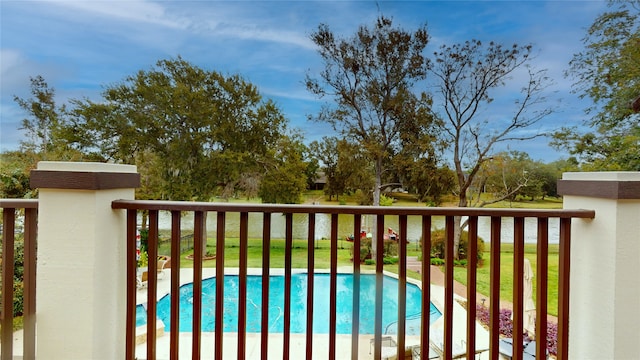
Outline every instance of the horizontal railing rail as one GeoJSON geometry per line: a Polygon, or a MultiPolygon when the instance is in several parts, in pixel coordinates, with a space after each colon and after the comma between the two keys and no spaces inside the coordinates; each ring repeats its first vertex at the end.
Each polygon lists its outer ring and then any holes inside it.
{"type": "Polygon", "coordinates": [[[38,201],[25,199],[0,199],[0,207],[3,213],[1,230],[2,234],[2,276],[0,318],[1,323],[0,338],[1,349],[0,358],[5,359],[10,359],[14,358],[13,339],[14,299],[14,276],[16,256],[16,233],[22,233],[24,257],[23,264],[23,288],[22,301],[23,307],[22,311],[23,321],[23,359],[35,359],[36,335],[36,318],[35,306],[36,284],[36,241],[38,201]],[[15,225],[21,216],[24,220],[20,229],[15,225]]]}
{"type": "MultiPolygon", "coordinates": [[[[112,208],[127,210],[127,308],[126,359],[135,359],[136,329],[136,234],[138,211],[149,211],[148,259],[157,258],[159,211],[166,211],[171,213],[171,258],[180,259],[181,216],[184,211],[193,213],[194,225],[193,308],[192,331],[192,359],[200,359],[202,348],[202,261],[207,213],[216,213],[216,282],[221,285],[225,276],[225,219],[229,213],[239,213],[239,262],[237,358],[244,359],[246,355],[248,225],[250,213],[262,213],[262,304],[269,304],[270,245],[272,240],[272,213],[285,215],[284,302],[283,359],[291,358],[290,309],[293,238],[293,214],[308,214],[307,271],[314,273],[316,257],[314,247],[317,214],[330,214],[329,297],[329,359],[336,359],[336,296],[338,257],[338,229],[339,215],[353,216],[353,234],[360,234],[363,216],[373,216],[375,220],[376,249],[375,254],[375,314],[373,359],[382,358],[382,316],[383,252],[386,216],[397,216],[399,228],[397,353],[404,354],[406,347],[406,309],[404,305],[407,283],[407,218],[416,216],[421,218],[422,258],[429,259],[431,250],[432,218],[444,216],[446,238],[444,271],[445,277],[443,312],[442,356],[450,359],[453,355],[454,262],[453,245],[455,217],[467,217],[469,237],[467,288],[466,354],[476,354],[476,283],[478,218],[489,217],[491,226],[490,237],[490,290],[489,359],[499,359],[500,261],[502,218],[513,218],[514,274],[522,274],[524,269],[525,218],[537,218],[536,339],[546,339],[549,225],[549,218],[559,218],[558,359],[567,359],[568,350],[569,281],[571,234],[571,218],[593,218],[596,214],[590,210],[487,209],[469,208],[377,207],[345,206],[240,204],[188,202],[119,200],[112,203],[112,208]]],[[[513,359],[523,359],[523,276],[513,276],[513,359]]],[[[431,269],[428,261],[423,261],[421,270],[422,280],[422,308],[420,352],[428,355],[430,340],[430,322],[429,318],[431,269]]],[[[147,305],[147,334],[146,359],[156,359],[156,318],[157,279],[152,276],[148,278],[147,305]]],[[[170,319],[172,329],[178,329],[179,313],[180,260],[172,261],[170,292],[171,296],[170,319]]],[[[306,358],[311,359],[313,352],[313,294],[317,292],[312,276],[307,282],[306,358]]],[[[223,355],[223,301],[216,301],[214,349],[208,349],[220,360],[223,355]]],[[[353,319],[359,319],[361,267],[359,261],[353,261],[353,319]]],[[[269,347],[269,308],[262,307],[260,343],[261,358],[266,360],[269,347]]],[[[358,359],[359,346],[358,321],[353,321],[351,340],[351,359],[358,359]]],[[[171,330],[169,352],[171,359],[179,359],[179,332],[171,330]]],[[[354,236],[353,259],[360,259],[360,236],[354,236]]],[[[536,352],[541,359],[546,352],[546,341],[538,341],[536,352]]],[[[216,286],[216,299],[224,299],[224,286],[216,286]]],[[[148,270],[151,275],[157,271],[155,261],[150,261],[148,270]]]]}

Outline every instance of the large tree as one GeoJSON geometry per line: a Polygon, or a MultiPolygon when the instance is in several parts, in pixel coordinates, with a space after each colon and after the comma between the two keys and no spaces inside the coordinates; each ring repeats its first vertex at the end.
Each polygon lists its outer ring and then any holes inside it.
{"type": "Polygon", "coordinates": [[[39,75],[30,79],[31,98],[22,98],[14,95],[14,100],[23,110],[28,115],[21,121],[21,128],[25,133],[25,140],[20,140],[20,150],[28,163],[24,165],[29,170],[36,166],[37,161],[46,160],[52,161],[56,160],[75,161],[86,159],[84,155],[70,146],[69,139],[70,135],[66,126],[68,122],[68,115],[65,104],[61,105],[56,104],[55,88],[49,86],[43,77],[39,75]]]}
{"type": "Polygon", "coordinates": [[[594,105],[587,107],[586,112],[591,117],[585,124],[592,130],[585,132],[575,128],[565,128],[555,134],[555,145],[569,149],[582,163],[584,169],[608,170],[640,170],[640,0],[632,1],[609,1],[610,10],[599,16],[588,30],[583,40],[584,50],[574,55],[567,74],[575,80],[574,89],[582,98],[590,98],[594,105]]]}
{"type": "Polygon", "coordinates": [[[361,147],[357,144],[351,143],[347,140],[334,137],[323,137],[322,141],[315,141],[310,144],[310,148],[314,155],[322,165],[327,182],[324,189],[324,193],[329,196],[330,201],[335,195],[338,200],[341,195],[358,191],[362,191],[363,197],[358,201],[362,204],[371,204],[371,194],[370,190],[374,182],[369,159],[363,155],[361,147]]]}
{"type": "Polygon", "coordinates": [[[403,132],[412,131],[416,134],[427,134],[431,130],[432,118],[428,109],[430,104],[425,94],[416,94],[413,89],[416,82],[426,77],[424,50],[428,42],[428,34],[424,26],[412,33],[393,26],[391,19],[380,16],[372,27],[361,26],[353,37],[339,39],[326,24],[321,25],[311,36],[324,63],[324,68],[316,79],[308,74],[306,81],[307,87],[314,95],[328,98],[333,101],[323,108],[315,119],[330,124],[344,138],[360,147],[368,160],[373,164],[375,184],[371,190],[374,205],[379,205],[383,178],[389,167],[389,160],[402,147],[401,136],[403,132]]]}
{"type": "MultiPolygon", "coordinates": [[[[529,131],[531,127],[539,122],[553,111],[546,106],[544,94],[550,83],[545,71],[536,71],[529,66],[532,48],[530,45],[519,45],[505,46],[494,42],[484,43],[478,40],[472,40],[464,43],[450,46],[444,45],[435,53],[430,68],[435,84],[434,107],[443,121],[442,134],[452,150],[452,159],[457,179],[457,188],[458,206],[463,207],[469,206],[468,192],[483,164],[491,159],[499,144],[534,138],[543,134],[529,131]],[[521,90],[504,95],[507,85],[517,85],[521,90]],[[499,90],[503,91],[502,100],[510,99],[511,105],[494,99],[499,90]],[[513,76],[519,71],[519,76],[513,76]]],[[[460,231],[460,218],[456,218],[455,254],[457,254],[460,231]]]]}
{"type": "MultiPolygon", "coordinates": [[[[131,163],[145,159],[146,163],[157,168],[153,172],[159,174],[161,181],[153,183],[161,188],[153,197],[176,200],[209,200],[215,195],[232,196],[245,185],[250,192],[257,192],[257,183],[271,168],[278,148],[287,134],[287,121],[272,101],[264,101],[254,86],[236,75],[226,76],[214,71],[202,70],[179,57],[175,59],[159,61],[154,68],[146,71],[142,70],[120,83],[106,87],[101,102],[76,101],[74,131],[81,135],[76,138],[77,144],[85,149],[91,148],[115,160],[131,163]]],[[[298,175],[304,177],[304,171],[298,175]]]]}

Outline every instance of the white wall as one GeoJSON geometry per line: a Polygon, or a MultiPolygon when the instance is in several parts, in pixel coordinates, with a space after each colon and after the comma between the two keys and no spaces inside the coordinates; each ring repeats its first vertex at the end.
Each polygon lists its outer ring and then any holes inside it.
{"type": "MultiPolygon", "coordinates": [[[[78,190],[40,188],[39,197],[37,292],[36,306],[37,326],[37,357],[44,359],[110,359],[124,359],[126,303],[126,273],[125,258],[126,221],[124,212],[111,210],[111,201],[118,199],[134,199],[134,189],[78,190]]],[[[135,173],[135,166],[109,164],[40,162],[37,170],[50,170],[64,172],[108,172],[135,173]]]]}
{"type": "MultiPolygon", "coordinates": [[[[570,283],[569,354],[571,359],[640,359],[640,199],[622,199],[600,198],[596,196],[564,195],[564,209],[593,209],[596,213],[594,220],[573,219],[572,231],[570,283]]],[[[606,182],[627,181],[640,181],[640,173],[626,173],[609,172],[605,173],[568,173],[563,175],[563,180],[591,181],[596,180],[606,186],[606,182]]]]}

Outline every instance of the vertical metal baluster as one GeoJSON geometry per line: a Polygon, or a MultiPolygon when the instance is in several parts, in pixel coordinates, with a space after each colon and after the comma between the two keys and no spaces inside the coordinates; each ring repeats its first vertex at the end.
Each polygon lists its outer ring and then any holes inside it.
{"type": "Polygon", "coordinates": [[[290,342],[291,316],[291,293],[292,281],[291,277],[292,271],[292,258],[293,236],[292,231],[293,217],[293,213],[286,213],[285,216],[286,221],[285,228],[285,259],[284,308],[284,331],[283,335],[284,339],[283,350],[283,359],[288,360],[290,357],[290,348],[291,340],[290,342]]]}
{"type": "Polygon", "coordinates": [[[244,360],[246,356],[246,322],[247,318],[246,314],[247,292],[248,241],[248,212],[240,212],[240,231],[239,274],[238,314],[238,325],[237,360],[244,360]]]}
{"type": "Polygon", "coordinates": [[[431,303],[430,299],[431,295],[430,277],[431,273],[430,269],[431,235],[431,216],[422,215],[422,220],[422,275],[422,311],[420,351],[422,358],[428,357],[430,345],[429,339],[430,333],[430,313],[431,303]]]}
{"type": "Polygon", "coordinates": [[[406,340],[406,289],[407,285],[406,281],[407,275],[407,215],[399,215],[399,236],[395,237],[398,244],[398,253],[399,259],[398,270],[399,274],[398,285],[398,314],[397,353],[399,358],[404,357],[406,340]]]}
{"type": "Polygon", "coordinates": [[[224,260],[225,234],[225,227],[226,213],[218,211],[217,216],[216,245],[216,288],[215,311],[215,360],[222,360],[223,358],[224,321],[224,281],[225,276],[224,272],[225,268],[224,260]]]}
{"type": "Polygon", "coordinates": [[[2,252],[3,256],[2,269],[2,308],[1,359],[13,359],[13,354],[13,288],[15,252],[14,248],[15,236],[15,218],[16,208],[3,208],[3,233],[2,252]]]}
{"type": "Polygon", "coordinates": [[[500,314],[500,258],[501,252],[500,248],[501,236],[501,218],[497,216],[491,216],[490,269],[490,360],[499,360],[499,354],[500,326],[499,322],[500,314]]]}
{"type": "Polygon", "coordinates": [[[357,214],[354,217],[354,225],[353,232],[354,236],[353,249],[353,284],[352,315],[352,340],[351,359],[358,359],[359,345],[359,331],[360,309],[360,277],[361,273],[360,264],[360,257],[361,235],[360,237],[362,219],[361,215],[357,214]]]}
{"type": "Polygon", "coordinates": [[[148,257],[147,286],[147,359],[156,359],[156,328],[157,306],[157,257],[158,235],[159,214],[158,210],[149,210],[149,230],[147,242],[147,259],[148,257]]]}
{"type": "Polygon", "coordinates": [[[263,223],[262,264],[262,302],[261,335],[261,360],[267,360],[268,358],[269,319],[269,309],[270,273],[270,252],[271,230],[271,213],[263,213],[263,223]]]}
{"type": "Polygon", "coordinates": [[[315,250],[314,246],[315,234],[315,225],[316,213],[309,213],[308,226],[307,251],[307,264],[308,268],[307,275],[307,313],[306,336],[306,359],[311,360],[313,355],[313,332],[314,288],[315,250]]]}
{"type": "Polygon", "coordinates": [[[536,295],[536,358],[546,358],[547,346],[547,324],[548,302],[548,218],[538,218],[537,252],[536,295]]]}
{"type": "Polygon", "coordinates": [[[170,281],[170,322],[171,326],[170,337],[170,360],[179,360],[179,344],[180,296],[179,292],[180,280],[180,251],[181,229],[181,211],[171,211],[171,239],[170,248],[171,260],[170,281]]]}
{"type": "Polygon", "coordinates": [[[476,336],[476,309],[477,275],[478,249],[477,245],[478,237],[478,216],[470,216],[468,220],[468,240],[467,263],[467,350],[466,348],[467,354],[475,354],[476,336]]]}
{"type": "Polygon", "coordinates": [[[23,276],[24,292],[23,327],[23,358],[28,359],[35,359],[36,319],[36,262],[37,216],[37,208],[25,208],[25,222],[24,245],[24,272],[23,276]]]}
{"type": "Polygon", "coordinates": [[[329,335],[329,360],[336,360],[336,312],[337,307],[336,305],[337,283],[337,270],[338,222],[338,214],[331,214],[331,228],[330,263],[330,289],[329,294],[330,298],[329,335]]]}
{"type": "Polygon", "coordinates": [[[559,265],[558,304],[558,318],[557,359],[561,360],[568,359],[569,323],[569,307],[570,285],[570,262],[571,228],[571,218],[562,218],[560,221],[560,236],[559,257],[560,261],[559,265]]]}
{"type": "MultiPolygon", "coordinates": [[[[201,346],[202,342],[201,338],[202,322],[201,318],[202,314],[202,272],[205,241],[204,234],[204,213],[197,210],[194,214],[194,255],[193,259],[194,263],[193,274],[193,307],[192,330],[192,359],[196,360],[201,358],[201,346]]],[[[216,279],[216,284],[218,284],[219,279],[216,279]]]]}
{"type": "Polygon", "coordinates": [[[512,359],[519,360],[523,358],[523,326],[524,300],[523,296],[524,292],[524,281],[523,277],[524,271],[524,218],[517,216],[514,220],[514,239],[513,288],[513,331],[512,335],[513,341],[513,346],[512,359]]]}
{"type": "Polygon", "coordinates": [[[381,359],[382,353],[382,315],[383,311],[382,307],[383,297],[383,274],[384,230],[385,230],[384,215],[377,215],[376,220],[376,254],[375,258],[376,276],[375,305],[374,336],[374,359],[377,360],[381,359]]]}
{"type": "Polygon", "coordinates": [[[445,230],[446,234],[445,241],[445,286],[444,309],[444,324],[443,347],[443,353],[446,358],[451,358],[453,350],[453,294],[454,278],[453,274],[454,264],[454,228],[455,224],[453,216],[447,216],[445,219],[445,230]]]}

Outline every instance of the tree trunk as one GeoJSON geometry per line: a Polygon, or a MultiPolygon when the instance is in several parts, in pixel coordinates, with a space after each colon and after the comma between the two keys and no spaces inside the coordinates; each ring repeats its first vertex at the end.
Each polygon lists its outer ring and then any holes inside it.
{"type": "MultiPolygon", "coordinates": [[[[459,248],[462,231],[462,218],[459,216],[454,216],[454,259],[459,261],[459,248]]],[[[459,202],[458,207],[467,207],[468,203],[466,193],[466,191],[461,191],[459,195],[459,202]]]]}
{"type": "MultiPolygon", "coordinates": [[[[376,174],[375,179],[375,183],[373,191],[373,206],[379,206],[380,204],[381,179],[382,173],[382,158],[377,158],[375,168],[376,174]]],[[[371,232],[373,236],[372,239],[372,255],[374,259],[376,259],[377,251],[377,216],[372,216],[373,221],[371,232]]]]}
{"type": "Polygon", "coordinates": [[[460,260],[459,257],[459,247],[462,231],[462,217],[460,216],[454,216],[454,245],[453,249],[454,257],[455,260],[460,260]]]}

